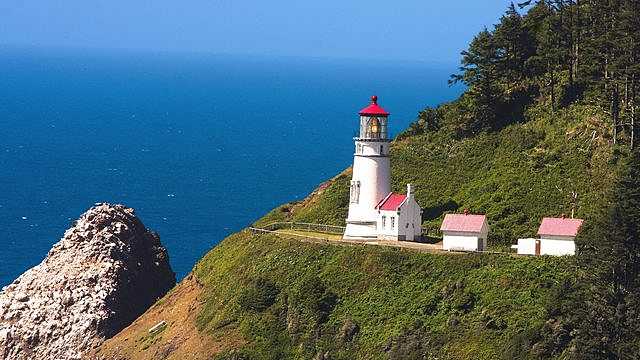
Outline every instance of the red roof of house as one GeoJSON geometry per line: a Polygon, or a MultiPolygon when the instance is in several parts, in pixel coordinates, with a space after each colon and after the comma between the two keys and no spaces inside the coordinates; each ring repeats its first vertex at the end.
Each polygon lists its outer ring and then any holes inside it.
{"type": "Polygon", "coordinates": [[[572,236],[572,237],[576,236],[583,222],[583,219],[557,218],[543,218],[538,231],[538,235],[572,236]]]}
{"type": "Polygon", "coordinates": [[[375,95],[371,97],[371,104],[364,108],[359,112],[359,115],[376,115],[387,116],[390,114],[376,103],[378,99],[375,95]]]}
{"type": "Polygon", "coordinates": [[[389,193],[384,199],[379,202],[375,209],[384,210],[389,210],[393,211],[397,210],[404,201],[406,199],[406,195],[401,194],[389,193]]]}
{"type": "Polygon", "coordinates": [[[486,215],[466,214],[447,214],[444,219],[441,226],[441,231],[449,231],[472,232],[480,232],[482,229],[482,227],[486,220],[486,215]]]}

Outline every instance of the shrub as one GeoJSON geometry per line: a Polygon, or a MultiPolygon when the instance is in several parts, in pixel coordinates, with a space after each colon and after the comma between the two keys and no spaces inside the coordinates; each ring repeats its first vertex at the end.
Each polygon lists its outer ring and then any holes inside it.
{"type": "Polygon", "coordinates": [[[278,287],[268,279],[259,278],[243,288],[242,292],[238,298],[238,304],[242,310],[246,310],[254,312],[260,312],[265,310],[274,304],[279,293],[278,287]]]}

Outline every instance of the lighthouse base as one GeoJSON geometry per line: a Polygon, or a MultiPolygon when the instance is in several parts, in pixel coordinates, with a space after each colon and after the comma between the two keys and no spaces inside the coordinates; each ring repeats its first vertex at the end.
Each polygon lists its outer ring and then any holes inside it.
{"type": "Polygon", "coordinates": [[[368,240],[372,241],[377,240],[378,235],[377,228],[377,223],[374,221],[351,221],[347,220],[346,228],[343,237],[344,240],[368,240]]]}

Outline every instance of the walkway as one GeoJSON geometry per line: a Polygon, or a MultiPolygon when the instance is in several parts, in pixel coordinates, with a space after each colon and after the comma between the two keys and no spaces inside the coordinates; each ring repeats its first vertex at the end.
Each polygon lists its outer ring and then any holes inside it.
{"type": "Polygon", "coordinates": [[[274,234],[281,237],[314,243],[329,244],[352,246],[362,245],[385,246],[412,250],[414,251],[430,253],[461,254],[466,252],[442,250],[442,242],[434,244],[412,242],[406,241],[380,240],[369,241],[365,240],[346,240],[342,239],[342,235],[344,227],[330,225],[305,223],[283,222],[269,224],[263,228],[250,227],[249,230],[255,233],[267,233],[274,234]]]}
{"type": "MultiPolygon", "coordinates": [[[[308,223],[288,222],[275,222],[267,225],[263,228],[249,227],[248,229],[254,233],[267,233],[274,234],[280,237],[315,243],[349,246],[367,245],[392,247],[427,253],[454,254],[467,254],[472,252],[458,251],[450,251],[442,249],[442,242],[432,244],[407,241],[379,240],[370,241],[366,240],[345,240],[341,238],[346,227],[332,225],[308,223]]],[[[476,253],[483,253],[516,256],[526,256],[509,252],[493,251],[482,251],[476,253]]]]}

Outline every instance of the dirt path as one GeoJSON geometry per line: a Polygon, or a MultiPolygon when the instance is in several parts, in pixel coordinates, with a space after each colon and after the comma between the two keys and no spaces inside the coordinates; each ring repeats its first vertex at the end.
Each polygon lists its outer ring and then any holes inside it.
{"type": "MultiPolygon", "coordinates": [[[[255,233],[271,233],[281,237],[307,242],[348,246],[385,246],[398,248],[427,253],[452,254],[467,254],[471,252],[459,251],[450,251],[442,249],[442,241],[432,244],[406,241],[378,240],[371,241],[367,240],[344,240],[341,235],[323,233],[311,231],[290,229],[274,230],[270,230],[258,228],[248,228],[255,233]]],[[[481,253],[495,254],[513,256],[522,256],[512,253],[493,251],[482,251],[481,253]]]]}
{"type": "Polygon", "coordinates": [[[442,249],[442,242],[434,244],[421,243],[404,241],[380,240],[371,241],[363,240],[344,240],[341,235],[333,234],[327,234],[303,230],[286,229],[280,230],[270,230],[255,228],[250,228],[251,231],[262,233],[272,233],[281,237],[285,237],[302,241],[318,243],[328,243],[338,245],[344,245],[348,246],[359,245],[387,246],[408,249],[423,252],[429,252],[431,253],[438,252],[451,253],[442,249]]]}

